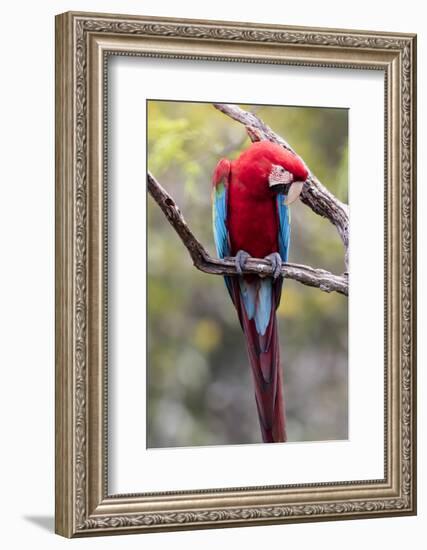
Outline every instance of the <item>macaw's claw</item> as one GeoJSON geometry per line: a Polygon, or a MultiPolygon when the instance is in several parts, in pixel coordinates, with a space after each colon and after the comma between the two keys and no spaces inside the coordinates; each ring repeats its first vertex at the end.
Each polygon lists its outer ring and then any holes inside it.
{"type": "Polygon", "coordinates": [[[250,256],[247,252],[243,250],[239,250],[236,255],[235,258],[235,262],[236,270],[239,275],[243,274],[242,270],[244,267],[247,260],[250,256]]]}
{"type": "Polygon", "coordinates": [[[270,262],[272,266],[273,270],[273,278],[276,279],[281,275],[282,263],[282,259],[279,253],[275,252],[265,257],[264,259],[270,262]]]}

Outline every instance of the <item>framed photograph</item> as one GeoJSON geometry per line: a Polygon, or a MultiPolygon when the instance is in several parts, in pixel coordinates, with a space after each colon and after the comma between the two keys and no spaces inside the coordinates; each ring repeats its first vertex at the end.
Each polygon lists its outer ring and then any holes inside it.
{"type": "Polygon", "coordinates": [[[56,17],[56,533],[68,537],[406,515],[416,514],[416,333],[415,189],[416,35],[68,12],[56,17]]]}

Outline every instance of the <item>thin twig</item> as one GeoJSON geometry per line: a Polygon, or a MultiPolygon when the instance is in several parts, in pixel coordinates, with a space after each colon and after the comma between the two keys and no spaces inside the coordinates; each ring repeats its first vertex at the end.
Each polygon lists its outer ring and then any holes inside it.
{"type": "MultiPolygon", "coordinates": [[[[178,234],[189,253],[196,268],[206,273],[217,275],[238,275],[233,258],[219,259],[211,257],[204,247],[196,238],[191,231],[175,201],[159,183],[152,174],[148,172],[147,177],[148,190],[167,218],[169,222],[178,234]]],[[[282,276],[319,289],[326,292],[336,292],[348,296],[348,277],[344,275],[335,275],[327,271],[297,264],[282,263],[282,276]]],[[[242,271],[246,274],[257,274],[261,276],[271,276],[273,272],[271,264],[263,259],[249,258],[242,271]]]]}

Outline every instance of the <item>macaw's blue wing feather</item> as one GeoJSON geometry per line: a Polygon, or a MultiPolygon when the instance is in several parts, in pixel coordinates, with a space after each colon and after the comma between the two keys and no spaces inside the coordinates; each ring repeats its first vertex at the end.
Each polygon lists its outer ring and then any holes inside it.
{"type": "Polygon", "coordinates": [[[279,252],[283,262],[287,262],[289,254],[290,234],[291,223],[290,215],[290,211],[289,207],[285,203],[286,197],[282,194],[277,194],[277,205],[279,224],[279,232],[278,236],[279,248],[279,252]]]}
{"type": "Polygon", "coordinates": [[[240,292],[247,316],[249,320],[254,320],[257,333],[261,336],[264,336],[270,321],[272,308],[272,282],[271,278],[259,279],[248,281],[243,277],[239,277],[240,292]]]}
{"type": "Polygon", "coordinates": [[[272,281],[270,277],[266,279],[261,279],[259,283],[258,298],[257,305],[254,318],[257,331],[262,337],[266,333],[270,320],[272,312],[272,281]]]}
{"type": "Polygon", "coordinates": [[[219,258],[223,258],[229,255],[229,246],[227,225],[226,221],[227,219],[227,187],[225,183],[220,183],[214,188],[213,195],[213,227],[216,250],[219,258]]]}
{"type": "Polygon", "coordinates": [[[217,253],[219,258],[224,258],[230,254],[230,250],[227,223],[227,213],[228,191],[230,171],[230,162],[226,159],[221,159],[215,169],[213,179],[212,204],[212,216],[214,237],[217,253]]]}
{"type": "MultiPolygon", "coordinates": [[[[231,164],[229,160],[225,159],[221,159],[216,166],[213,177],[212,204],[212,217],[214,238],[217,254],[219,258],[230,256],[230,247],[228,230],[227,225],[227,213],[228,193],[231,168],[231,164]]],[[[230,277],[225,276],[224,278],[228,291],[233,299],[230,277]]]]}
{"type": "MultiPolygon", "coordinates": [[[[278,237],[279,253],[283,262],[287,262],[289,255],[291,224],[291,216],[289,207],[285,204],[286,196],[282,194],[278,194],[276,199],[278,220],[278,237]]],[[[280,277],[273,283],[273,291],[274,297],[273,299],[276,305],[276,310],[280,303],[281,293],[284,278],[280,277]]]]}

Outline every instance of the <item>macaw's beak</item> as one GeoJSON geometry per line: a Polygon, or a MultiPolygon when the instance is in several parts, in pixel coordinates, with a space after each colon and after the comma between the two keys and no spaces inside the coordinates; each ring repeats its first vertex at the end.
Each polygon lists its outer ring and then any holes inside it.
{"type": "Polygon", "coordinates": [[[286,205],[289,205],[296,201],[300,195],[302,191],[305,182],[303,181],[294,181],[290,186],[288,194],[286,199],[285,202],[286,205]]]}
{"type": "Polygon", "coordinates": [[[279,181],[277,182],[270,182],[269,185],[270,190],[274,193],[278,194],[282,194],[286,195],[289,191],[291,184],[289,183],[283,183],[279,181]]]}

